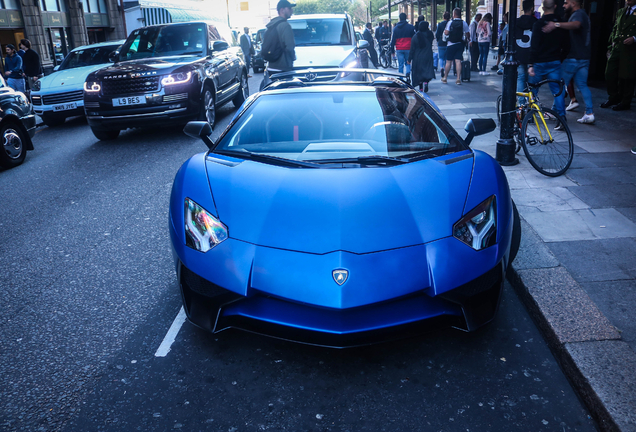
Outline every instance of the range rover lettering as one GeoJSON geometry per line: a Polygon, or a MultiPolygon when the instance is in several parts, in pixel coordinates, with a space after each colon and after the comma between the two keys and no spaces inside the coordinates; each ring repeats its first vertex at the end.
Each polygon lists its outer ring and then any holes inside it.
{"type": "Polygon", "coordinates": [[[114,58],[113,65],[91,73],[84,84],[84,105],[88,122],[95,136],[101,140],[115,139],[123,129],[135,127],[182,125],[191,120],[203,120],[214,126],[217,108],[231,100],[238,108],[249,95],[247,72],[240,48],[232,46],[226,41],[232,41],[229,28],[206,22],[189,22],[144,27],[133,31],[114,58]]]}

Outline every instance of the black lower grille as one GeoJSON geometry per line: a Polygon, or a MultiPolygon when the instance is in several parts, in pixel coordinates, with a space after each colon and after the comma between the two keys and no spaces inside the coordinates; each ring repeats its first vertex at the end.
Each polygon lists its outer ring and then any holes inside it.
{"type": "Polygon", "coordinates": [[[140,77],[136,78],[122,78],[110,80],[104,80],[102,83],[102,91],[103,95],[121,95],[133,93],[143,93],[153,91],[157,91],[159,87],[159,77],[140,77]]]}
{"type": "Polygon", "coordinates": [[[182,282],[192,290],[200,294],[210,297],[215,297],[227,293],[228,291],[221,287],[197,275],[183,265],[182,268],[181,274],[182,282]]]}
{"type": "Polygon", "coordinates": [[[55,94],[51,95],[43,95],[42,98],[44,104],[49,105],[59,104],[71,102],[79,101],[83,99],[83,89],[78,91],[68,92],[55,94]]]}

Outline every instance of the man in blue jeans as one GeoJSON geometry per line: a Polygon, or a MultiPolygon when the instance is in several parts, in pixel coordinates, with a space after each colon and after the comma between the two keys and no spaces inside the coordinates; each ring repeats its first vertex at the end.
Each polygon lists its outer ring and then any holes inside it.
{"type": "MultiPolygon", "coordinates": [[[[517,92],[525,92],[528,80],[528,66],[530,62],[529,58],[532,36],[532,29],[537,20],[534,14],[534,0],[522,0],[523,15],[516,19],[516,23],[514,39],[516,45],[515,49],[517,54],[516,58],[519,64],[517,70],[517,92]]],[[[525,103],[525,98],[519,96],[518,101],[519,105],[525,103]]]]}
{"type": "Polygon", "coordinates": [[[543,32],[548,33],[552,32],[559,28],[569,30],[570,46],[570,50],[569,54],[562,64],[561,73],[561,77],[566,84],[573,78],[576,86],[580,91],[583,97],[586,111],[584,116],[576,121],[583,124],[593,124],[595,121],[591,91],[588,88],[587,83],[591,53],[590,19],[582,8],[582,0],[565,0],[565,11],[571,15],[569,21],[561,23],[557,22],[549,22],[543,28],[543,32]]]}
{"type": "MultiPolygon", "coordinates": [[[[533,84],[545,79],[556,80],[561,80],[561,53],[563,44],[567,35],[566,31],[559,29],[548,35],[542,32],[542,28],[549,22],[558,22],[560,21],[555,12],[556,5],[555,0],[543,0],[543,6],[544,14],[534,25],[532,31],[532,36],[528,68],[529,82],[533,84]]],[[[560,92],[559,96],[555,97],[553,107],[565,122],[566,118],[563,90],[557,83],[549,83],[550,90],[555,95],[560,92]]],[[[556,130],[564,130],[563,126],[560,124],[556,126],[556,130]]]]}
{"type": "Polygon", "coordinates": [[[444,38],[444,31],[450,19],[450,13],[446,10],[443,15],[443,20],[438,25],[435,36],[436,38],[438,47],[439,63],[441,66],[441,75],[443,79],[444,73],[446,61],[447,42],[444,38]]]}
{"type": "Polygon", "coordinates": [[[399,73],[404,73],[404,66],[406,63],[406,74],[408,80],[410,76],[411,67],[408,61],[409,53],[411,45],[411,40],[415,33],[415,27],[407,22],[407,15],[404,13],[399,13],[399,21],[394,28],[391,40],[391,47],[396,53],[398,61],[398,69],[399,73]]]}

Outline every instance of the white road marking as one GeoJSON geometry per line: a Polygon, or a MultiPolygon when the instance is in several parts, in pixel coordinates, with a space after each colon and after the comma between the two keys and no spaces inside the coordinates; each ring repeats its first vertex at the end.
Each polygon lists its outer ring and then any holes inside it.
{"type": "Polygon", "coordinates": [[[183,306],[182,306],[179,312],[155,354],[155,357],[164,357],[170,352],[171,346],[174,342],[177,335],[179,331],[186,319],[186,315],[183,306]]]}

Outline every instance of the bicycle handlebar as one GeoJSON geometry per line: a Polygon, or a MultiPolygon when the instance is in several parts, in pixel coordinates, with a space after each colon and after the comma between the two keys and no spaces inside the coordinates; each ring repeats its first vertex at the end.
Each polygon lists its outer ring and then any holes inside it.
{"type": "Polygon", "coordinates": [[[531,88],[537,88],[547,83],[555,83],[559,84],[559,91],[558,93],[553,95],[554,97],[558,97],[563,91],[564,86],[565,84],[563,80],[546,79],[534,84],[528,83],[528,87],[531,88]]]}

